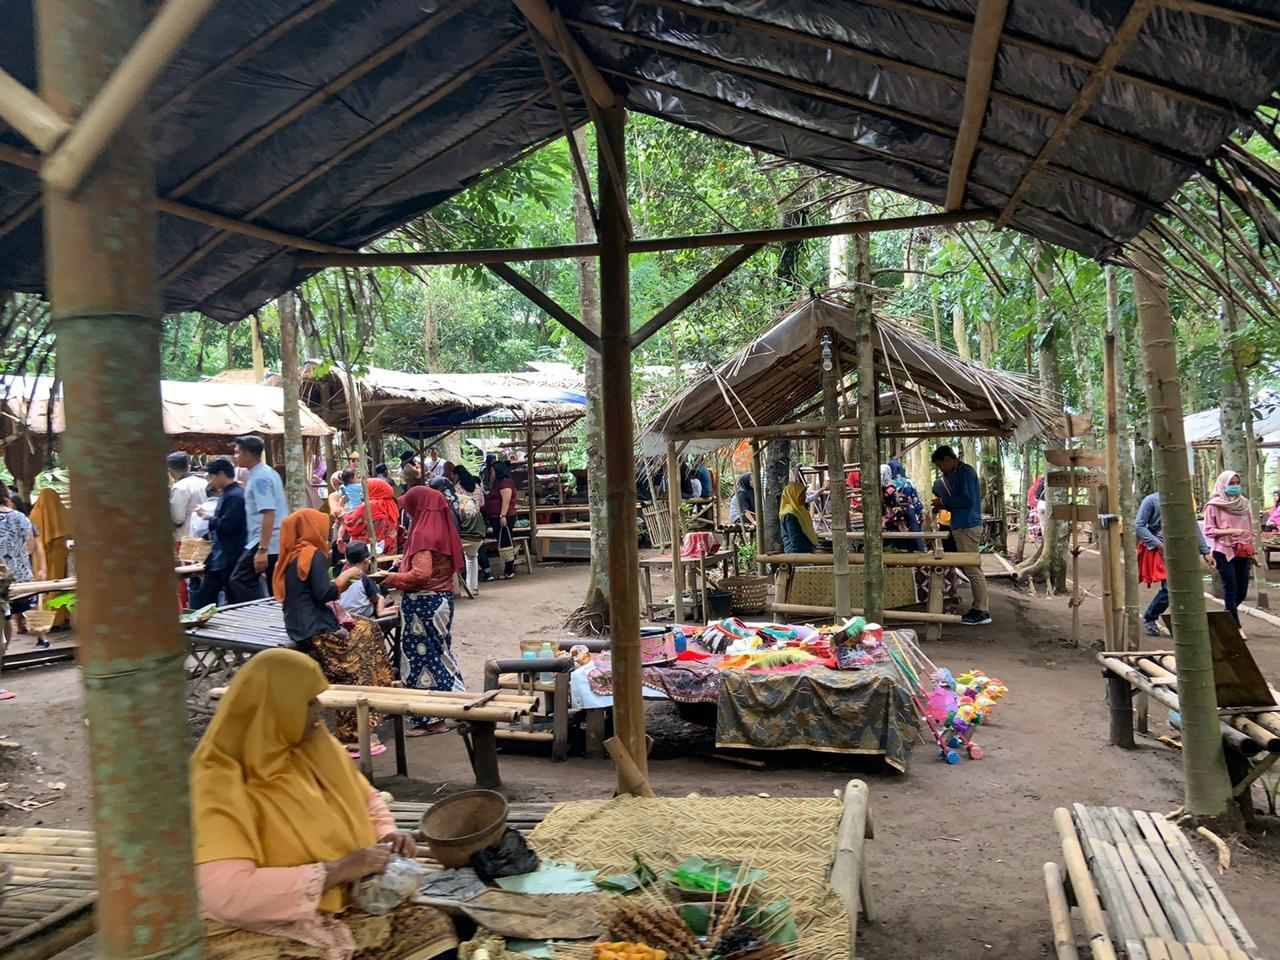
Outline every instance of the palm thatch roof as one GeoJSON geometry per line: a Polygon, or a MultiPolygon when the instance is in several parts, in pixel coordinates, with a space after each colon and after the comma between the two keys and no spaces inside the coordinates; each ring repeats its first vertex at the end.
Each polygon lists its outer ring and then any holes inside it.
{"type": "MultiPolygon", "coordinates": [[[[365,418],[364,431],[371,435],[393,434],[412,439],[426,439],[476,421],[495,428],[576,421],[585,414],[586,400],[579,377],[575,386],[563,384],[563,377],[536,372],[457,374],[413,374],[371,367],[354,378],[365,418]]],[[[302,401],[329,424],[345,431],[351,428],[345,373],[334,367],[308,363],[302,371],[302,401]]]]}
{"type": "MultiPolygon", "coordinates": [[[[657,454],[669,440],[719,441],[731,436],[750,437],[767,428],[821,420],[822,358],[824,336],[831,334],[834,359],[846,373],[856,365],[853,306],[837,292],[829,292],[800,303],[748,345],[691,384],[659,413],[642,439],[645,454],[657,454]]],[[[883,433],[893,436],[979,432],[1024,441],[1036,435],[1061,436],[1064,430],[1061,406],[1044,400],[1028,380],[1016,374],[990,370],[937,347],[897,319],[881,314],[876,317],[873,340],[879,386],[890,391],[881,396],[877,413],[883,433]]],[[[849,416],[853,416],[854,398],[848,385],[843,388],[849,416]]]]}

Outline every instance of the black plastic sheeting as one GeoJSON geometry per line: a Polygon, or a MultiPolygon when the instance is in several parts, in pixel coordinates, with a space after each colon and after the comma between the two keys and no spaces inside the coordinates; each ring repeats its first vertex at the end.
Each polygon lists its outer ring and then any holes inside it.
{"type": "MultiPolygon", "coordinates": [[[[524,18],[509,0],[221,0],[152,90],[157,190],[170,199],[314,240],[356,248],[456,194],[483,173],[561,130],[524,18]],[[416,30],[414,42],[263,138],[256,133],[349,70],[416,30]],[[291,16],[299,21],[266,48],[192,91],[193,83],[291,16]],[[196,174],[230,154],[234,159],[190,185],[196,174]]],[[[556,6],[583,47],[629,108],[843,175],[941,204],[963,102],[974,3],[957,0],[561,0],[556,6]]],[[[1157,6],[1119,64],[1121,70],[1193,95],[1207,104],[1187,103],[1146,85],[1113,76],[1026,195],[1010,225],[1094,257],[1105,257],[1139,232],[1182,182],[1280,85],[1280,32],[1157,6]]],[[[966,206],[1004,207],[1013,193],[1089,74],[1084,64],[1101,56],[1131,4],[1101,0],[1011,0],[1002,42],[990,102],[965,199],[966,206]]],[[[238,319],[302,279],[294,251],[162,214],[158,250],[166,310],[199,310],[225,321],[238,319]]],[[[0,163],[0,289],[42,290],[40,215],[19,219],[39,192],[35,174],[0,163]]],[[[0,0],[0,66],[34,88],[31,0],[0,0]]],[[[563,64],[553,57],[572,120],[585,121],[586,106],[563,64]]],[[[1234,0],[1234,10],[1274,17],[1270,0],[1234,0]]],[[[28,148],[14,131],[4,130],[0,141],[28,148]]]]}

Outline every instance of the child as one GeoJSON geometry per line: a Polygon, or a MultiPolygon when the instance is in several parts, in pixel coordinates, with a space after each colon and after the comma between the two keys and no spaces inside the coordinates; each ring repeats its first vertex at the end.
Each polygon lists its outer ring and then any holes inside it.
{"type": "Polygon", "coordinates": [[[344,513],[361,506],[364,500],[363,487],[357,480],[356,471],[352,468],[348,468],[343,471],[341,476],[342,490],[345,501],[344,513]]]}
{"type": "Polygon", "coordinates": [[[371,559],[368,545],[362,542],[353,542],[347,546],[345,556],[349,567],[360,569],[364,575],[358,580],[352,582],[340,596],[339,603],[350,614],[371,619],[376,619],[397,614],[399,607],[388,602],[375,581],[367,575],[371,565],[371,559]]]}

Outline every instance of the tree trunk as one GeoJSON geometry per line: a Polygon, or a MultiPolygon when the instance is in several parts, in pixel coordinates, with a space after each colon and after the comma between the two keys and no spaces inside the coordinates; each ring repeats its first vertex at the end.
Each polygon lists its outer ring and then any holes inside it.
{"type": "Polygon", "coordinates": [[[1220,341],[1220,401],[1219,412],[1223,461],[1227,469],[1239,472],[1246,497],[1251,496],[1251,488],[1256,485],[1256,478],[1249,472],[1249,452],[1245,428],[1251,421],[1247,390],[1242,388],[1243,370],[1239,360],[1238,331],[1234,306],[1225,301],[1219,309],[1220,341]]]}
{"type": "MultiPolygon", "coordinates": [[[[830,237],[828,264],[828,285],[834,288],[844,285],[849,281],[851,273],[851,238],[847,235],[830,237]]],[[[844,197],[835,201],[831,206],[830,217],[832,222],[846,221],[852,215],[853,205],[850,197],[844,197]]]]}
{"type": "Polygon", "coordinates": [[[1200,816],[1218,816],[1227,812],[1231,791],[1222,745],[1190,481],[1176,350],[1165,276],[1155,261],[1135,247],[1130,254],[1136,266],[1133,277],[1159,483],[1174,646],[1177,660],[1186,812],[1200,816]]]}
{"type": "Polygon", "coordinates": [[[1116,338],[1117,369],[1116,374],[1116,402],[1120,417],[1119,446],[1119,505],[1122,522],[1121,528],[1124,575],[1124,615],[1127,644],[1130,648],[1139,643],[1140,633],[1141,602],[1137,563],[1135,518],[1137,510],[1137,499],[1134,486],[1133,425],[1127,413],[1131,408],[1128,395],[1127,368],[1128,347],[1125,327],[1120,321],[1119,300],[1115,268],[1108,265],[1105,269],[1107,301],[1107,328],[1116,338]]]}
{"type": "Polygon", "coordinates": [[[262,337],[262,328],[260,315],[256,310],[251,316],[250,332],[251,336],[252,362],[253,377],[256,384],[262,384],[265,379],[265,364],[262,337]]]}
{"type": "Polygon", "coordinates": [[[294,291],[290,290],[279,297],[277,302],[280,325],[281,351],[281,374],[283,382],[284,454],[286,500],[291,512],[306,506],[307,471],[304,458],[300,411],[300,388],[297,352],[297,309],[294,291]]]}
{"type": "MultiPolygon", "coordinates": [[[[1038,367],[1041,393],[1046,401],[1060,409],[1062,404],[1062,377],[1056,326],[1046,291],[1052,281],[1044,265],[1047,254],[1042,250],[1034,266],[1040,281],[1037,285],[1038,313],[1037,325],[1038,353],[1038,367]]],[[[1019,569],[1019,578],[1045,582],[1049,593],[1066,592],[1066,566],[1067,532],[1065,523],[1046,518],[1043,527],[1043,546],[1037,558],[1019,569]]],[[[1065,501],[1062,488],[1046,488],[1046,498],[1050,508],[1065,501]]]]}
{"type": "MultiPolygon", "coordinates": [[[[955,303],[952,309],[952,323],[953,335],[957,350],[957,354],[964,360],[972,360],[972,355],[964,312],[961,304],[955,303]]],[[[961,456],[963,460],[978,469],[976,444],[974,438],[970,437],[960,437],[961,456]]]]}
{"type": "MultiPolygon", "coordinates": [[[[584,390],[587,400],[584,426],[586,437],[586,462],[591,543],[591,557],[588,583],[582,606],[568,617],[567,625],[600,633],[604,632],[608,624],[608,552],[604,450],[604,422],[602,361],[599,352],[584,347],[584,390]]],[[[577,259],[581,320],[589,330],[599,333],[601,327],[598,264],[595,258],[577,259]]],[[[594,242],[596,237],[589,206],[578,180],[574,178],[573,198],[575,238],[580,243],[594,242]]],[[[587,128],[580,128],[573,133],[580,153],[588,156],[587,128]]],[[[650,491],[657,504],[657,491],[650,491]]]]}
{"type": "MultiPolygon", "coordinates": [[[[985,498],[984,512],[989,510],[997,522],[996,546],[1003,553],[1007,548],[1007,532],[1003,523],[1004,511],[1003,471],[1000,459],[1000,442],[997,437],[983,438],[977,445],[975,466],[979,471],[985,498]]],[[[996,366],[996,333],[994,323],[988,320],[979,323],[980,362],[985,368],[994,370],[996,366]]]]}

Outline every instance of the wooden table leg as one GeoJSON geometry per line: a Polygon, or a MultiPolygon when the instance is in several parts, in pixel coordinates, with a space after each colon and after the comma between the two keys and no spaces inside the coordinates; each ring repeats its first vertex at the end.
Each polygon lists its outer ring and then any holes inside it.
{"type": "Polygon", "coordinates": [[[494,722],[469,721],[472,749],[472,764],[477,788],[497,790],[501,785],[498,764],[496,739],[494,722]]]}
{"type": "Polygon", "coordinates": [[[404,727],[404,716],[397,714],[392,717],[396,755],[396,766],[397,776],[408,777],[407,767],[406,742],[404,727]]]}
{"type": "Polygon", "coordinates": [[[356,712],[361,771],[367,780],[372,781],[373,775],[371,744],[370,712],[367,700],[362,698],[357,700],[356,712]]]}
{"type": "MultiPolygon", "coordinates": [[[[942,614],[944,609],[945,571],[941,566],[932,568],[930,575],[927,608],[931,614],[942,614]]],[[[926,626],[926,639],[935,642],[941,640],[942,628],[941,623],[933,622],[926,626]]]]}
{"type": "Polygon", "coordinates": [[[570,674],[560,672],[555,674],[554,691],[547,694],[550,699],[548,706],[552,715],[553,741],[552,756],[553,762],[562,762],[568,759],[569,746],[570,674]]]}
{"type": "Polygon", "coordinates": [[[642,586],[645,603],[645,615],[647,621],[654,622],[654,608],[651,578],[651,569],[647,566],[641,568],[642,578],[642,586]]]}
{"type": "Polygon", "coordinates": [[[603,743],[605,738],[606,720],[606,708],[598,707],[586,709],[585,729],[586,737],[585,754],[588,759],[602,759],[605,754],[603,743]]]}

